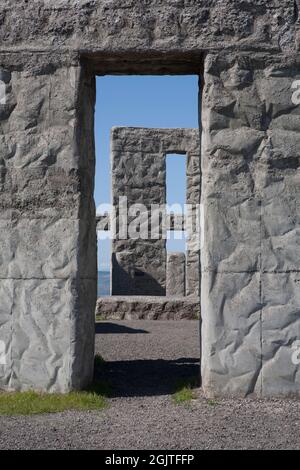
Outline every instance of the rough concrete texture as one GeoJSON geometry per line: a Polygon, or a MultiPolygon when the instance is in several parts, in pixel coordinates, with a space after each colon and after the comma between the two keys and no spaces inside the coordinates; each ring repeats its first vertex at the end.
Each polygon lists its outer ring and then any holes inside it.
{"type": "Polygon", "coordinates": [[[200,273],[201,269],[200,258],[201,231],[202,229],[200,225],[201,219],[200,203],[201,199],[201,173],[200,148],[197,152],[193,151],[187,153],[187,161],[186,176],[187,180],[186,187],[187,188],[186,201],[189,206],[187,219],[188,223],[185,226],[187,238],[186,245],[186,295],[198,297],[200,296],[200,273]]]}
{"type": "MultiPolygon", "coordinates": [[[[162,222],[166,217],[166,211],[159,212],[166,205],[166,154],[178,153],[187,154],[187,202],[196,204],[200,204],[200,189],[199,185],[200,163],[200,142],[198,129],[160,129],[115,127],[111,133],[112,184],[113,192],[113,204],[116,209],[116,239],[112,243],[112,295],[154,295],[162,296],[166,294],[167,255],[166,250],[166,228],[162,222]],[[130,230],[130,224],[138,214],[130,214],[131,206],[142,203],[147,210],[146,219],[142,218],[141,223],[147,226],[148,239],[133,239],[130,230]],[[120,197],[127,197],[128,219],[123,225],[131,238],[125,239],[120,228],[120,219],[124,220],[122,215],[123,211],[119,209],[120,197]],[[157,223],[157,240],[151,231],[155,217],[153,209],[154,205],[161,208],[157,210],[161,217],[161,221],[157,223]]],[[[188,244],[188,268],[193,274],[186,276],[193,278],[196,272],[199,281],[199,263],[194,263],[195,257],[189,253],[194,249],[197,255],[200,248],[190,244],[194,241],[193,234],[188,244]]],[[[199,289],[194,295],[199,296],[199,289]]]]}
{"type": "Polygon", "coordinates": [[[297,291],[300,279],[299,222],[299,151],[300,107],[292,103],[292,81],[300,77],[297,64],[288,66],[279,59],[268,64],[263,60],[232,56],[225,59],[211,55],[206,58],[205,83],[203,98],[202,194],[205,222],[205,239],[202,251],[202,313],[203,321],[202,340],[203,348],[202,370],[204,391],[210,395],[245,395],[253,393],[264,396],[300,395],[300,375],[299,364],[293,362],[293,345],[300,337],[300,299],[297,291]]]}
{"type": "Polygon", "coordinates": [[[0,370],[0,388],[18,390],[33,388],[50,391],[66,391],[73,388],[80,388],[90,382],[93,372],[93,311],[96,299],[96,264],[94,255],[96,247],[96,233],[93,196],[93,177],[94,155],[92,135],[93,124],[94,82],[80,67],[56,67],[38,75],[29,71],[18,71],[6,72],[7,92],[6,104],[1,107],[0,139],[1,143],[0,222],[1,253],[0,258],[0,289],[1,293],[0,322],[0,340],[5,343],[6,363],[0,370]]]}
{"type": "MultiPolygon", "coordinates": [[[[94,156],[93,133],[94,73],[197,73],[205,76],[201,118],[203,123],[201,195],[205,212],[204,245],[201,251],[202,343],[202,364],[204,391],[207,395],[299,395],[300,387],[299,366],[291,361],[293,343],[300,335],[298,214],[299,190],[299,106],[292,103],[292,82],[300,78],[299,56],[300,42],[299,0],[157,0],[149,1],[85,0],[37,0],[33,2],[1,0],[0,27],[0,71],[6,98],[0,105],[0,228],[1,232],[0,279],[1,290],[0,341],[5,341],[7,364],[1,366],[0,387],[14,389],[67,390],[84,385],[91,378],[93,343],[92,321],[96,294],[96,232],[93,200],[94,156]]],[[[162,165],[153,166],[149,161],[149,172],[164,171],[162,165]]],[[[156,253],[162,252],[159,244],[151,249],[156,253]]],[[[162,200],[163,191],[158,191],[157,200],[162,200]]]]}
{"type": "Polygon", "coordinates": [[[200,298],[183,298],[146,296],[112,296],[110,297],[101,297],[97,299],[96,315],[100,315],[102,319],[129,320],[179,320],[188,319],[192,320],[200,318],[200,298]]]}
{"type": "Polygon", "coordinates": [[[254,2],[241,0],[161,0],[146,1],[126,0],[120,2],[116,0],[56,0],[55,4],[50,0],[36,0],[30,4],[25,0],[20,0],[17,4],[11,0],[1,0],[2,10],[1,15],[6,24],[1,30],[0,41],[4,48],[13,50],[24,47],[35,49],[66,48],[83,51],[87,54],[114,53],[127,52],[130,57],[133,51],[137,54],[141,52],[146,53],[145,61],[149,60],[149,51],[164,51],[176,57],[176,52],[199,53],[214,48],[219,50],[235,48],[239,50],[263,51],[274,52],[281,50],[292,53],[298,49],[299,41],[298,28],[299,24],[298,9],[298,0],[258,0],[254,2]]]}
{"type": "Polygon", "coordinates": [[[173,253],[171,252],[167,254],[167,276],[166,295],[170,297],[185,297],[185,290],[186,278],[185,274],[186,270],[186,258],[185,253],[173,253]]]}

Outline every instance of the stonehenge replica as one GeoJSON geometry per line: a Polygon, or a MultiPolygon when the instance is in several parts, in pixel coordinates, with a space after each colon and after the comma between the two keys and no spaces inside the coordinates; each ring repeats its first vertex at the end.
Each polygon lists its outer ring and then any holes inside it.
{"type": "MultiPolygon", "coordinates": [[[[113,246],[114,291],[121,295],[150,295],[166,297],[169,266],[178,283],[185,275],[187,288],[201,296],[201,375],[204,394],[209,397],[284,397],[300,395],[300,362],[298,353],[300,341],[300,31],[300,0],[44,0],[24,1],[0,0],[0,296],[0,389],[63,392],[85,388],[93,380],[95,307],[97,295],[96,217],[94,200],[95,158],[94,131],[95,81],[96,75],[172,75],[195,74],[199,76],[199,130],[181,130],[113,128],[113,181],[122,193],[123,174],[119,161],[127,159],[132,166],[129,176],[134,201],[165,203],[164,157],[167,152],[185,152],[190,159],[187,174],[191,197],[200,199],[204,222],[201,250],[188,250],[184,273],[180,259],[167,256],[161,239],[152,243],[114,241],[113,246]],[[141,277],[132,268],[140,265],[141,277]],[[142,269],[147,262],[147,272],[142,269]]],[[[187,302],[193,302],[195,297],[186,295],[187,302]]]]}

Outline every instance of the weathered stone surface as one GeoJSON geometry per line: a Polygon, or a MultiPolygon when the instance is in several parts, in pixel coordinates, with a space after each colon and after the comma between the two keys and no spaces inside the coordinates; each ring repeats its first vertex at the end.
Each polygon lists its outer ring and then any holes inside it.
{"type": "Polygon", "coordinates": [[[24,390],[29,389],[46,390],[50,392],[65,392],[72,388],[82,387],[89,383],[93,370],[93,361],[88,359],[93,356],[94,316],[92,307],[95,303],[95,295],[93,295],[93,281],[80,281],[79,289],[76,281],[60,279],[34,279],[30,280],[1,280],[0,284],[3,295],[0,330],[0,339],[5,342],[7,354],[7,364],[1,368],[0,387],[12,390],[24,390]]]}
{"type": "MultiPolygon", "coordinates": [[[[116,127],[112,130],[111,139],[112,173],[113,203],[116,209],[116,238],[112,244],[112,295],[156,295],[161,296],[166,294],[167,257],[165,240],[166,236],[166,227],[161,221],[157,225],[157,230],[155,234],[151,233],[152,223],[153,206],[157,205],[164,209],[166,202],[166,165],[165,160],[166,154],[177,153],[187,154],[187,176],[188,180],[187,203],[194,204],[200,204],[200,190],[199,186],[200,174],[200,142],[198,129],[157,129],[116,127]],[[130,215],[124,225],[130,238],[122,239],[120,224],[121,213],[118,209],[120,197],[127,197],[127,206],[129,210],[133,205],[142,204],[148,210],[147,219],[140,222],[146,226],[146,235],[148,239],[139,238],[134,240],[129,232],[131,222],[136,217],[130,215]]],[[[200,247],[194,247],[195,241],[192,233],[188,244],[188,278],[193,279],[197,277],[199,286],[199,257],[197,262],[200,247]]],[[[197,283],[189,282],[189,293],[199,297],[199,290],[197,283]]],[[[162,212],[162,221],[167,219],[166,211],[162,212]]],[[[183,220],[178,220],[181,225],[183,220]]]]}
{"type": "Polygon", "coordinates": [[[11,357],[13,333],[13,323],[12,318],[14,290],[13,280],[9,279],[0,280],[0,293],[1,297],[0,310],[0,331],[1,351],[2,353],[0,367],[0,388],[7,388],[9,385],[12,368],[12,357],[11,357]]]}
{"type": "Polygon", "coordinates": [[[300,77],[297,64],[287,66],[285,61],[264,64],[257,58],[244,60],[235,55],[226,57],[207,56],[205,83],[203,97],[202,198],[204,213],[204,245],[201,251],[202,275],[202,370],[204,391],[210,395],[246,395],[254,393],[260,396],[299,395],[299,365],[292,363],[293,343],[299,336],[299,318],[300,304],[296,291],[300,268],[300,256],[298,239],[299,225],[299,140],[296,132],[300,108],[292,102],[292,82],[300,77]]]}
{"type": "Polygon", "coordinates": [[[289,272],[285,273],[267,273],[262,276],[262,298],[264,306],[262,310],[262,353],[263,357],[262,376],[262,384],[264,396],[300,396],[300,345],[299,341],[300,335],[300,317],[299,313],[300,301],[299,289],[300,279],[300,273],[289,272]]]}
{"type": "Polygon", "coordinates": [[[191,296],[200,297],[200,274],[201,270],[200,259],[201,237],[201,211],[200,207],[201,193],[201,179],[200,156],[200,147],[198,152],[187,152],[187,168],[186,172],[187,182],[186,203],[191,206],[188,212],[188,223],[185,224],[187,238],[186,245],[186,295],[191,296]]]}
{"type": "MultiPolygon", "coordinates": [[[[299,299],[297,286],[299,270],[299,154],[300,106],[292,103],[292,83],[300,78],[299,46],[300,42],[299,0],[141,0],[93,0],[21,1],[1,0],[0,25],[0,75],[5,91],[5,101],[0,104],[0,226],[1,233],[0,273],[0,340],[5,342],[7,365],[0,364],[0,388],[34,388],[65,391],[85,385],[92,376],[93,348],[92,319],[96,292],[95,241],[96,228],[93,195],[94,163],[93,108],[95,99],[94,74],[125,73],[203,73],[201,174],[190,184],[192,197],[198,198],[200,189],[205,222],[201,252],[203,332],[202,337],[203,390],[210,395],[299,395],[299,367],[290,360],[294,340],[299,337],[299,299]]],[[[130,155],[151,155],[147,161],[149,179],[160,182],[149,188],[149,197],[164,200],[162,150],[159,137],[155,143],[145,135],[140,148],[138,139],[127,143],[123,159],[130,166],[130,155]],[[153,164],[154,155],[160,163],[153,164]]],[[[137,164],[136,173],[132,172],[132,199],[144,201],[140,181],[146,168],[137,164]]],[[[160,258],[163,269],[153,277],[163,291],[166,258],[160,258]]],[[[143,249],[135,244],[128,247],[128,265],[133,252],[143,249]]],[[[163,252],[163,246],[149,247],[152,256],[163,252]]],[[[169,142],[167,146],[171,153],[181,151],[169,142]]],[[[192,260],[192,273],[197,272],[196,260],[192,260]]],[[[117,255],[127,247],[120,244],[116,250],[117,255]]],[[[189,261],[187,261],[187,290],[189,285],[189,261]]],[[[121,181],[122,168],[116,169],[121,181]]],[[[199,240],[192,240],[193,251],[199,240]]],[[[122,153],[120,145],[114,152],[122,153]]]]}
{"type": "MultiPolygon", "coordinates": [[[[200,297],[201,288],[200,290],[201,278],[200,251],[188,249],[186,252],[186,295],[189,296],[200,297]]],[[[187,246],[189,247],[189,242],[187,242],[187,246]]]]}
{"type": "Polygon", "coordinates": [[[114,296],[98,298],[96,310],[96,314],[99,315],[104,319],[134,320],[138,319],[159,320],[170,320],[193,319],[200,318],[200,298],[188,298],[184,297],[180,298],[161,297],[135,296],[114,296]]]}
{"type": "Polygon", "coordinates": [[[169,297],[184,297],[186,292],[185,288],[186,282],[186,257],[184,253],[173,253],[171,252],[167,254],[167,271],[166,294],[169,297]]]}
{"type": "Polygon", "coordinates": [[[0,340],[5,344],[6,364],[0,366],[0,388],[15,390],[34,389],[53,392],[66,392],[74,388],[82,388],[93,379],[94,310],[96,299],[96,230],[93,194],[94,153],[92,129],[93,125],[94,78],[80,67],[55,67],[38,75],[28,70],[23,70],[19,62],[20,70],[2,71],[2,75],[7,83],[7,101],[0,113],[0,227],[1,243],[0,266],[0,287],[2,294],[2,309],[0,313],[0,340]]]}
{"type": "Polygon", "coordinates": [[[77,0],[58,0],[54,3],[49,0],[37,0],[29,4],[24,0],[14,3],[10,0],[1,0],[1,17],[5,27],[1,28],[0,41],[8,50],[22,48],[43,50],[52,47],[61,50],[70,48],[88,53],[97,52],[117,54],[124,50],[140,52],[149,51],[203,51],[215,48],[222,50],[226,48],[235,48],[255,50],[259,49],[296,51],[299,39],[297,33],[299,25],[298,1],[284,0],[256,0],[256,2],[237,0],[174,0],[135,1],[129,0],[121,2],[114,0],[86,0],[78,2],[77,0]]]}
{"type": "Polygon", "coordinates": [[[17,279],[46,278],[64,279],[75,276],[76,271],[80,269],[82,278],[93,278],[96,267],[96,260],[89,250],[90,244],[94,243],[93,225],[79,219],[75,220],[55,217],[57,218],[34,219],[20,218],[11,220],[5,219],[0,221],[0,230],[2,250],[0,257],[0,277],[17,279]],[[79,252],[74,248],[80,243],[79,252]],[[30,250],[34,247],[34,253],[30,250]]]}
{"type": "Polygon", "coordinates": [[[245,396],[252,393],[261,394],[261,307],[259,291],[260,278],[258,273],[230,273],[202,272],[201,305],[205,307],[205,312],[202,311],[202,379],[205,392],[208,396],[245,396]]]}

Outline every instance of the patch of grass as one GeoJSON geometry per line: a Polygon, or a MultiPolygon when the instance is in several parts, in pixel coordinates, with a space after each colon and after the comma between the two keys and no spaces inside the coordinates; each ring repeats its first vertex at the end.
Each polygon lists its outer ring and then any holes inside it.
{"type": "Polygon", "coordinates": [[[104,359],[101,355],[97,354],[96,356],[95,354],[94,363],[95,367],[98,367],[104,364],[105,360],[104,359]]]}
{"type": "Polygon", "coordinates": [[[97,381],[95,380],[91,386],[87,389],[87,392],[98,396],[103,396],[101,397],[107,398],[111,396],[111,388],[112,390],[111,384],[107,381],[97,381]]]}
{"type": "Polygon", "coordinates": [[[197,387],[198,383],[198,381],[196,377],[190,377],[192,378],[183,379],[179,380],[176,384],[174,393],[172,397],[176,404],[180,404],[184,403],[189,402],[195,398],[195,392],[193,389],[197,387]]]}
{"type": "Polygon", "coordinates": [[[217,400],[212,399],[208,399],[207,402],[207,404],[211,406],[216,406],[220,404],[216,401],[217,400]]]}
{"type": "Polygon", "coordinates": [[[193,314],[191,319],[194,320],[199,320],[200,318],[199,314],[195,313],[193,314]]]}
{"type": "Polygon", "coordinates": [[[78,410],[82,411],[91,410],[99,410],[105,408],[107,405],[106,397],[109,396],[110,388],[108,384],[104,383],[95,383],[87,391],[72,392],[65,394],[52,394],[40,393],[32,391],[22,392],[0,392],[0,415],[12,416],[21,415],[34,415],[48,413],[57,413],[69,410],[78,410]]]}
{"type": "Polygon", "coordinates": [[[98,322],[104,321],[106,320],[103,315],[99,314],[98,313],[95,317],[96,324],[98,322]]]}

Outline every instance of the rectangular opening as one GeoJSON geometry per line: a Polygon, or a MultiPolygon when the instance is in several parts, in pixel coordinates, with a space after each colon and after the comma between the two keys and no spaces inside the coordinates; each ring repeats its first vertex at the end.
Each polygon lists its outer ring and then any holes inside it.
{"type": "Polygon", "coordinates": [[[174,205],[174,209],[176,209],[176,205],[178,205],[177,212],[183,212],[183,209],[186,202],[186,155],[180,154],[166,154],[166,201],[168,206],[174,205]]]}
{"type": "Polygon", "coordinates": [[[168,231],[167,234],[167,240],[166,247],[167,253],[175,252],[186,253],[186,235],[184,231],[180,231],[176,230],[174,231],[168,231]]]}
{"type": "Polygon", "coordinates": [[[109,231],[99,230],[97,233],[99,247],[98,252],[98,280],[97,291],[98,297],[104,297],[110,295],[111,288],[110,269],[110,264],[111,242],[111,232],[109,231]]]}
{"type": "MultiPolygon", "coordinates": [[[[186,154],[166,154],[166,194],[167,212],[170,213],[184,217],[186,198],[186,154]]],[[[174,230],[167,232],[167,241],[166,246],[167,252],[178,252],[185,253],[186,249],[186,243],[184,231],[178,229],[175,222],[174,230]]]]}
{"type": "MultiPolygon", "coordinates": [[[[197,65],[188,71],[185,67],[172,66],[172,57],[170,62],[164,66],[158,65],[157,72],[160,76],[103,76],[97,78],[97,96],[95,129],[96,157],[95,199],[98,209],[100,204],[112,202],[112,183],[110,138],[112,126],[126,126],[161,129],[169,128],[184,129],[199,129],[198,89],[199,75],[167,76],[163,73],[197,73],[200,60],[193,63],[197,65]]],[[[159,320],[159,302],[166,303],[166,299],[155,298],[166,294],[166,286],[158,285],[157,291],[150,297],[124,300],[123,293],[121,298],[99,299],[97,309],[102,321],[96,325],[96,334],[100,333],[101,339],[97,350],[105,360],[110,357],[110,350],[114,355],[114,360],[108,359],[110,363],[109,372],[116,379],[120,373],[120,363],[124,373],[122,377],[127,396],[131,389],[134,397],[144,392],[136,381],[135,363],[140,364],[143,383],[147,383],[147,394],[152,388],[154,395],[166,381],[165,370],[161,363],[168,365],[172,376],[171,384],[178,370],[178,375],[199,376],[199,348],[198,325],[195,321],[185,322],[184,336],[179,337],[176,349],[176,357],[189,357],[174,373],[174,360],[170,358],[168,335],[173,341],[178,322],[147,322],[147,328],[138,327],[129,321],[115,322],[121,309],[128,312],[128,302],[136,303],[144,301],[146,313],[142,318],[159,320]],[[124,360],[124,351],[128,350],[128,333],[144,335],[138,339],[130,342],[130,358],[135,360],[124,360]],[[157,343],[155,348],[149,348],[147,341],[155,336],[157,343]],[[110,304],[118,306],[111,317],[107,313],[110,304]],[[160,332],[162,323],[164,330],[160,332]]],[[[120,159],[120,171],[126,165],[133,165],[132,172],[149,179],[147,191],[171,204],[176,203],[184,205],[186,201],[186,166],[190,153],[182,152],[174,146],[170,145],[171,149],[163,154],[165,166],[155,169],[147,153],[156,153],[150,146],[140,146],[137,153],[148,160],[145,168],[136,168],[130,160],[120,159]],[[167,178],[158,190],[151,190],[159,180],[167,178]],[[181,183],[178,188],[178,177],[181,183]]],[[[107,260],[127,266],[127,271],[121,272],[119,278],[115,280],[117,288],[121,286],[126,296],[131,296],[131,287],[138,288],[146,284],[154,286],[153,281],[155,274],[132,262],[130,251],[124,252],[125,243],[120,242],[119,251],[112,250],[112,241],[106,242],[106,234],[98,237],[98,266],[100,270],[107,267],[107,260]]],[[[161,259],[149,242],[151,258],[156,260],[155,269],[163,271],[166,283],[167,250],[186,253],[185,232],[175,230],[170,233],[167,242],[159,240],[155,243],[164,254],[161,259]]],[[[119,59],[114,61],[114,65],[107,62],[101,72],[132,73],[136,71],[155,73],[153,63],[149,62],[144,70],[142,65],[129,64],[119,59]]],[[[172,261],[177,274],[185,276],[185,266],[180,263],[180,255],[172,261]]],[[[200,312],[198,299],[192,314],[199,316],[200,312]]],[[[125,176],[122,191],[130,186],[130,181],[125,176]]],[[[174,302],[176,314],[183,309],[174,302]]],[[[129,310],[129,317],[123,316],[122,320],[134,319],[129,310]]],[[[99,284],[103,282],[103,273],[99,272],[99,284]]],[[[132,246],[138,251],[140,247],[137,241],[132,246]]],[[[105,286],[100,285],[98,290],[102,293],[105,286]]],[[[181,326],[176,334],[183,335],[181,326]]],[[[158,150],[157,157],[161,158],[162,151],[158,150]]],[[[141,181],[136,180],[135,191],[141,181]]],[[[172,318],[164,310],[165,318],[172,318]]],[[[155,140],[154,147],[158,147],[159,141],[155,140]]]]}
{"type": "MultiPolygon", "coordinates": [[[[96,78],[97,94],[95,121],[96,164],[95,187],[95,201],[98,215],[105,213],[103,205],[112,203],[111,146],[110,140],[111,130],[114,126],[153,128],[198,128],[198,86],[199,76],[193,75],[124,76],[107,75],[96,78]]],[[[167,204],[177,203],[184,207],[186,196],[186,155],[169,153],[166,157],[167,172],[167,204]]],[[[105,296],[110,295],[112,286],[108,280],[112,278],[108,274],[112,264],[108,260],[116,259],[112,250],[112,242],[108,239],[109,235],[107,233],[98,235],[98,295],[105,296]]],[[[167,250],[185,252],[185,241],[183,233],[180,238],[173,232],[166,244],[167,250]]],[[[134,265],[127,277],[128,284],[133,279],[143,279],[142,275],[136,276],[134,265]]],[[[163,288],[157,287],[155,295],[163,295],[163,288]]],[[[145,276],[148,284],[153,276],[145,276]]],[[[139,272],[143,273],[143,269],[139,267],[139,272]]],[[[158,264],[164,260],[158,260],[158,264]]],[[[126,292],[126,281],[124,289],[126,292]]],[[[128,295],[132,294],[128,290],[128,295]]]]}

